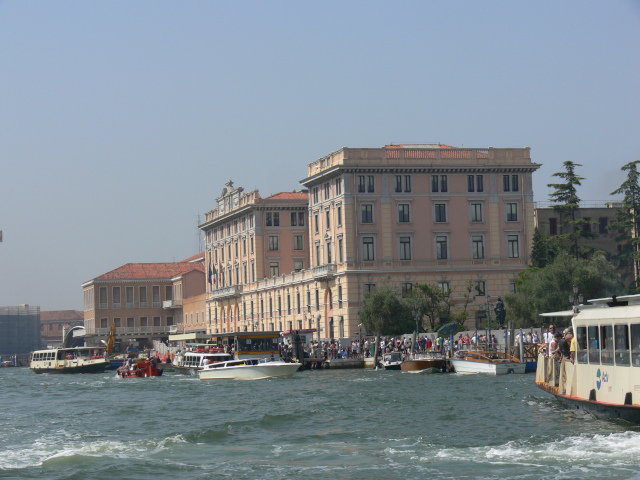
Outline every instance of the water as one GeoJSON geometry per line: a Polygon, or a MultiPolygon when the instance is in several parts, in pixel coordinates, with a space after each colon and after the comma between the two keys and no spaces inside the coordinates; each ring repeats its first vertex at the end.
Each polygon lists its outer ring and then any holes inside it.
{"type": "Polygon", "coordinates": [[[93,479],[115,478],[206,479],[401,479],[640,479],[640,427],[577,416],[534,385],[534,375],[489,376],[444,374],[423,375],[367,370],[306,371],[287,379],[207,382],[174,374],[145,379],[117,379],[114,372],[95,375],[37,375],[24,368],[0,369],[0,478],[93,479]]]}

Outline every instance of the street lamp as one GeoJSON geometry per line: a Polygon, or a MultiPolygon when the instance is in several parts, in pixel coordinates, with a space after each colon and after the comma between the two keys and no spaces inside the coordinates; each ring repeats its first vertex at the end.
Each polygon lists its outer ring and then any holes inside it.
{"type": "Polygon", "coordinates": [[[572,292],[569,297],[569,302],[572,304],[574,313],[578,313],[578,306],[583,303],[584,299],[582,294],[578,292],[580,291],[576,283],[572,287],[573,294],[572,292]]]}

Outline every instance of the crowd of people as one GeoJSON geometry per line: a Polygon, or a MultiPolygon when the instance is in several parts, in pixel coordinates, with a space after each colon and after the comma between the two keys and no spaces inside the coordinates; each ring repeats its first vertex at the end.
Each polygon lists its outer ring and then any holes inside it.
{"type": "Polygon", "coordinates": [[[570,362],[574,364],[576,351],[576,341],[573,332],[573,328],[569,327],[561,333],[556,331],[555,325],[551,324],[545,331],[543,338],[544,342],[538,345],[539,351],[543,351],[547,358],[555,356],[560,360],[566,359],[570,362]]]}

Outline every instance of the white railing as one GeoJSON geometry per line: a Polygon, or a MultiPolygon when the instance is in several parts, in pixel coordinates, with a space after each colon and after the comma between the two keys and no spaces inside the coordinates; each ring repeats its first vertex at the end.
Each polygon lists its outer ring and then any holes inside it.
{"type": "Polygon", "coordinates": [[[243,285],[234,285],[228,287],[222,288],[211,292],[211,298],[215,299],[218,298],[237,296],[241,294],[243,290],[243,285]]]}
{"type": "MultiPolygon", "coordinates": [[[[116,327],[116,335],[125,334],[146,334],[167,333],[171,333],[171,329],[176,328],[176,326],[141,326],[137,327],[116,327]]],[[[111,332],[109,328],[100,328],[90,329],[90,328],[86,330],[86,334],[107,335],[111,332]]]]}
{"type": "Polygon", "coordinates": [[[163,301],[163,309],[168,309],[173,307],[174,305],[174,304],[173,300],[167,300],[163,301]]]}
{"type": "Polygon", "coordinates": [[[337,270],[337,264],[328,264],[320,266],[313,268],[313,277],[324,277],[331,276],[335,274],[337,270]]]}

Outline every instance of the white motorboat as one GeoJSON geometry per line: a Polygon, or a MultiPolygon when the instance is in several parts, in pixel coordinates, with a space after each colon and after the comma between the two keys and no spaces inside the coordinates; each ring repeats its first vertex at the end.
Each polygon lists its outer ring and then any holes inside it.
{"type": "Polygon", "coordinates": [[[472,373],[484,373],[498,375],[513,373],[520,374],[525,374],[526,364],[511,356],[504,353],[489,351],[459,351],[454,357],[449,360],[457,373],[467,374],[472,373]]]}
{"type": "Polygon", "coordinates": [[[208,364],[230,360],[232,360],[232,355],[227,353],[219,352],[211,352],[209,351],[205,352],[192,351],[177,354],[172,364],[176,372],[185,374],[196,375],[198,371],[203,369],[208,364]]]}
{"type": "Polygon", "coordinates": [[[545,317],[571,316],[576,348],[573,364],[570,358],[559,359],[555,354],[548,359],[541,353],[538,358],[535,384],[575,410],[583,410],[598,418],[611,419],[620,419],[640,424],[640,294],[589,300],[590,305],[579,305],[572,311],[545,313],[545,317]]]}
{"type": "Polygon", "coordinates": [[[233,360],[215,363],[207,365],[197,372],[200,380],[232,379],[251,380],[278,377],[288,377],[293,375],[299,368],[302,364],[295,362],[290,363],[279,360],[249,358],[247,359],[233,360]]]}
{"type": "Polygon", "coordinates": [[[403,355],[399,352],[391,352],[382,354],[382,358],[379,363],[377,368],[387,370],[400,370],[403,362],[403,355]]]}

